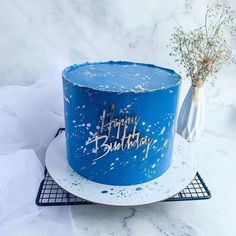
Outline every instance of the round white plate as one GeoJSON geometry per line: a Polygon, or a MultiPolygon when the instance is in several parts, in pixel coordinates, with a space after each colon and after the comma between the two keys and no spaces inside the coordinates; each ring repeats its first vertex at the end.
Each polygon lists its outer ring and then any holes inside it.
{"type": "Polygon", "coordinates": [[[52,177],[62,188],[75,195],[81,198],[92,202],[109,205],[122,206],[130,206],[147,204],[164,200],[176,194],[186,187],[193,179],[196,174],[196,156],[194,155],[189,143],[185,141],[182,137],[176,134],[174,148],[172,165],[163,175],[151,181],[141,184],[126,186],[116,186],[103,184],[91,181],[81,176],[72,169],[67,162],[66,151],[65,136],[63,132],[52,141],[48,148],[46,155],[46,165],[48,171],[52,177]]]}

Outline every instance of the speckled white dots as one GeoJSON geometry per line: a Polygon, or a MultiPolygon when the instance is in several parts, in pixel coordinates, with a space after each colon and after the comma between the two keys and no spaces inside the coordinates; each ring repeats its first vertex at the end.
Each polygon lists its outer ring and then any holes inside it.
{"type": "Polygon", "coordinates": [[[163,127],[160,132],[159,135],[163,135],[166,129],[166,127],[163,127]]]}

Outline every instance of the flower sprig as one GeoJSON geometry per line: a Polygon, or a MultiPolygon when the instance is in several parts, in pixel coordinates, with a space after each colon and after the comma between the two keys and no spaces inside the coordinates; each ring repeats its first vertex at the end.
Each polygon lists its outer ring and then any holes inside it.
{"type": "Polygon", "coordinates": [[[231,61],[230,48],[228,43],[224,36],[226,27],[231,33],[236,33],[235,22],[236,17],[230,7],[225,3],[216,3],[212,5],[208,5],[205,16],[204,25],[188,32],[185,32],[181,26],[174,28],[174,32],[171,37],[169,45],[171,49],[170,56],[174,56],[177,63],[185,69],[187,78],[188,76],[191,80],[193,86],[202,86],[206,79],[210,76],[217,78],[217,74],[224,65],[229,65],[231,61]]]}

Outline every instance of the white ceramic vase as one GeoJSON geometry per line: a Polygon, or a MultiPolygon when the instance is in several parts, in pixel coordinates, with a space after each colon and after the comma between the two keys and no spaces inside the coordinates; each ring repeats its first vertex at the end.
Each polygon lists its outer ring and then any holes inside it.
{"type": "Polygon", "coordinates": [[[203,87],[199,87],[195,86],[192,85],[189,89],[189,90],[185,98],[180,111],[178,119],[177,128],[177,133],[181,135],[183,137],[189,142],[197,140],[200,136],[203,130],[204,126],[204,117],[205,113],[204,102],[204,98],[203,87]]]}

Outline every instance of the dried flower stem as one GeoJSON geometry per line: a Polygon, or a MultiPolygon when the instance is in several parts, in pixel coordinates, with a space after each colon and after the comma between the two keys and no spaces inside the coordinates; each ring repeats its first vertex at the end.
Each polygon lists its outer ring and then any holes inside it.
{"type": "Polygon", "coordinates": [[[185,32],[182,27],[175,27],[174,32],[170,40],[170,46],[172,50],[170,56],[176,57],[175,62],[177,62],[179,66],[184,66],[186,73],[186,77],[189,77],[194,85],[200,80],[202,85],[210,74],[215,78],[219,70],[225,65],[229,65],[231,61],[230,48],[224,36],[223,30],[227,27],[233,32],[236,32],[234,23],[235,21],[235,17],[230,7],[224,3],[217,3],[212,5],[208,5],[207,8],[204,21],[204,25],[188,32],[185,32]]]}

